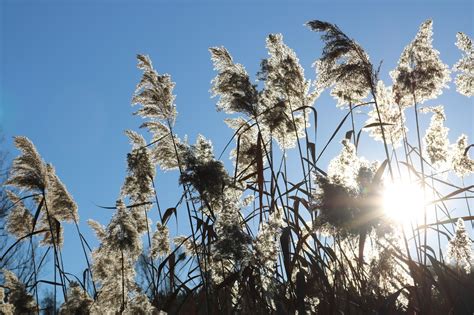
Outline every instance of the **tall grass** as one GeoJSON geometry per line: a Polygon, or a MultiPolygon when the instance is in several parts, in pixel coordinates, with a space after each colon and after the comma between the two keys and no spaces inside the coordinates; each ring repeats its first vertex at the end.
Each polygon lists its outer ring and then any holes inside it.
{"type": "MultiPolygon", "coordinates": [[[[32,257],[33,272],[29,281],[22,283],[12,272],[4,270],[4,280],[0,290],[0,311],[6,314],[39,314],[38,287],[46,285],[54,287],[54,302],[61,300],[60,314],[74,314],[229,313],[260,314],[276,313],[363,314],[375,313],[468,314],[473,312],[472,242],[463,222],[474,220],[469,209],[474,187],[463,183],[474,171],[474,161],[469,158],[470,145],[465,134],[454,144],[449,144],[443,106],[431,107],[430,102],[440,94],[450,80],[450,71],[431,44],[432,21],[423,23],[416,37],[404,50],[396,69],[390,73],[394,83],[390,88],[379,80],[379,68],[374,67],[364,49],[336,26],[327,22],[311,21],[307,25],[313,31],[322,33],[324,47],[321,58],[316,61],[317,78],[313,83],[307,79],[296,55],[284,42],[279,33],[267,37],[268,56],[257,75],[262,85],[253,84],[244,67],[233,60],[229,52],[223,47],[210,48],[216,73],[211,92],[219,98],[217,108],[231,116],[225,121],[235,133],[217,159],[210,140],[200,135],[194,145],[180,138],[174,131],[177,113],[170,76],[157,73],[148,56],[138,55],[138,67],[144,72],[134,94],[133,104],[140,106],[135,114],[145,119],[142,125],[151,135],[149,139],[134,131],[126,131],[133,148],[127,156],[128,170],[108,226],[89,220],[101,244],[92,250],[79,228],[77,206],[51,166],[43,161],[33,144],[22,136],[15,140],[22,154],[15,159],[7,184],[12,205],[6,227],[15,241],[0,255],[5,260],[22,241],[39,242],[45,247],[42,258],[32,257]],[[81,242],[85,266],[82,279],[67,272],[62,259],[62,223],[73,222],[81,242]],[[389,207],[407,214],[398,221],[387,212],[386,191],[400,181],[404,185],[419,186],[423,201],[419,208],[420,218],[412,217],[410,201],[389,207]],[[173,207],[162,209],[155,183],[156,168],[176,170],[182,196],[173,207]],[[318,134],[319,126],[327,127],[318,115],[319,95],[328,89],[345,113],[327,140],[318,134]],[[383,161],[367,161],[359,148],[362,132],[368,132],[373,146],[383,146],[383,161]],[[169,223],[177,218],[187,218],[189,234],[170,237],[169,223]],[[37,271],[50,254],[53,280],[41,279],[37,271]],[[321,162],[329,147],[341,142],[341,152],[332,158],[327,169],[321,162]],[[432,113],[430,126],[423,134],[421,128],[422,113],[432,113]],[[416,123],[416,135],[408,133],[405,121],[414,115],[416,123]],[[229,152],[234,166],[232,172],[226,169],[220,158],[229,152]],[[354,117],[359,112],[368,114],[368,121],[361,127],[354,117]],[[463,207],[454,217],[452,207],[463,207]]],[[[458,38],[458,45],[465,55],[454,67],[458,91],[472,97],[473,42],[462,33],[458,38]]],[[[399,199],[408,198],[401,189],[399,199]]]]}

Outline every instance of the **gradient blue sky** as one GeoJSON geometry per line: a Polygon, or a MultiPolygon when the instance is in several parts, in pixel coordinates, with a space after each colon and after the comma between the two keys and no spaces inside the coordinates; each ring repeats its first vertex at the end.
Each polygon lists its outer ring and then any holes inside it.
{"type": "MultiPolygon", "coordinates": [[[[192,143],[199,132],[212,140],[219,154],[232,133],[223,122],[224,114],[215,111],[216,99],[209,98],[210,81],[215,76],[207,47],[223,45],[228,48],[236,61],[245,65],[250,74],[256,74],[261,59],[266,57],[265,38],[270,33],[282,33],[287,44],[295,50],[310,80],[315,77],[311,64],[320,54],[322,46],[318,35],[302,26],[307,20],[318,19],[335,23],[363,46],[376,64],[383,59],[381,77],[390,85],[388,72],[394,68],[403,49],[414,37],[421,23],[431,17],[434,21],[434,46],[441,51],[442,60],[451,66],[459,59],[460,53],[454,44],[456,32],[461,31],[473,36],[473,1],[350,1],[346,2],[334,1],[144,1],[0,1],[1,53],[0,72],[0,124],[6,137],[5,147],[13,158],[18,153],[12,146],[12,136],[25,135],[33,141],[45,160],[54,164],[57,172],[79,205],[82,228],[92,245],[97,244],[85,221],[90,217],[106,224],[111,212],[95,205],[114,205],[125,175],[126,155],[130,148],[123,131],[137,128],[142,122],[131,114],[134,110],[130,105],[131,96],[142,73],[136,68],[135,54],[140,53],[149,54],[159,72],[170,73],[177,84],[175,90],[178,115],[176,130],[180,136],[187,134],[192,143]]],[[[456,93],[452,83],[451,88],[430,105],[445,104],[452,142],[463,132],[474,138],[474,102],[456,93]]],[[[334,100],[325,95],[315,103],[321,120],[319,144],[325,142],[345,112],[335,109],[334,100]]],[[[158,190],[164,208],[174,206],[177,200],[177,172],[157,174],[158,190]]],[[[68,228],[64,253],[66,269],[78,273],[86,266],[79,253],[79,239],[68,228]]],[[[366,145],[365,155],[382,159],[382,148],[375,150],[366,145]]],[[[340,147],[335,143],[323,163],[327,162],[340,147]]],[[[359,116],[359,128],[367,117],[359,116]]],[[[429,117],[423,117],[423,126],[427,124],[429,117]]],[[[151,215],[156,220],[156,211],[151,215]]]]}

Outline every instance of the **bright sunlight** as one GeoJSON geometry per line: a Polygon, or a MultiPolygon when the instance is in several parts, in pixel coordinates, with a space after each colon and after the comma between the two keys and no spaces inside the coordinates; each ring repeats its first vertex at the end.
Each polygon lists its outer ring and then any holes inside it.
{"type": "Polygon", "coordinates": [[[397,181],[392,183],[388,183],[385,188],[383,196],[383,204],[386,215],[396,221],[404,224],[416,221],[422,218],[424,201],[423,192],[422,188],[416,183],[404,181],[397,181]]]}

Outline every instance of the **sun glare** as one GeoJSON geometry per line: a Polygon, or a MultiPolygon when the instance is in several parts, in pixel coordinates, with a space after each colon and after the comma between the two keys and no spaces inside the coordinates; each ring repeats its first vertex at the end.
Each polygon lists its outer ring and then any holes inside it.
{"type": "Polygon", "coordinates": [[[384,210],[387,216],[398,222],[403,223],[403,224],[413,222],[420,219],[423,213],[424,200],[422,188],[418,184],[407,182],[403,182],[399,181],[397,182],[387,184],[384,191],[383,200],[384,210]]]}

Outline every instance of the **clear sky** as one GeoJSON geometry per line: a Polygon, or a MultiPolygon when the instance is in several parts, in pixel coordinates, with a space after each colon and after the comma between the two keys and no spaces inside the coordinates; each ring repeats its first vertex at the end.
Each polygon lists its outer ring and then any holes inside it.
{"type": "MultiPolygon", "coordinates": [[[[132,94],[142,73],[136,68],[136,53],[149,54],[160,73],[169,73],[177,84],[175,90],[178,115],[176,130],[180,136],[187,134],[192,143],[199,132],[213,141],[216,152],[220,153],[232,133],[222,122],[226,115],[215,111],[216,99],[210,99],[210,81],[215,76],[207,47],[224,45],[230,51],[236,62],[242,63],[252,76],[256,73],[261,59],[266,57],[265,38],[270,33],[282,33],[286,43],[297,52],[309,80],[315,77],[311,64],[320,55],[322,46],[318,35],[302,25],[309,20],[318,19],[335,23],[364,47],[376,65],[383,59],[381,77],[390,85],[388,72],[394,68],[403,49],[414,37],[421,23],[428,18],[434,19],[434,45],[441,53],[442,60],[451,66],[460,58],[460,52],[454,45],[456,32],[461,31],[473,36],[473,1],[467,1],[331,1],[127,1],[0,1],[0,97],[0,125],[6,137],[6,147],[12,157],[18,155],[12,144],[13,135],[25,135],[33,141],[45,160],[55,166],[58,174],[79,205],[81,227],[92,244],[97,244],[85,221],[92,218],[106,224],[111,213],[95,205],[114,205],[124,179],[126,167],[126,155],[130,148],[124,130],[137,128],[141,123],[140,119],[131,115],[134,110],[130,105],[132,94]]],[[[451,88],[430,105],[444,104],[452,142],[463,132],[474,138],[474,101],[456,93],[452,82],[451,88]]],[[[320,119],[320,143],[324,143],[345,113],[335,109],[335,102],[325,94],[315,103],[320,119]]],[[[164,208],[175,206],[178,191],[177,172],[157,174],[158,192],[164,208]]],[[[86,265],[79,253],[79,239],[69,228],[66,232],[64,255],[66,270],[79,273],[86,265]]],[[[382,151],[369,151],[368,156],[383,159],[382,151]]],[[[332,153],[339,149],[337,143],[330,148],[332,153]]],[[[423,125],[427,124],[429,117],[423,117],[423,125]]],[[[324,164],[335,154],[328,154],[324,164]]],[[[365,117],[359,117],[360,128],[365,117]]],[[[156,221],[156,211],[151,217],[156,221]]]]}

